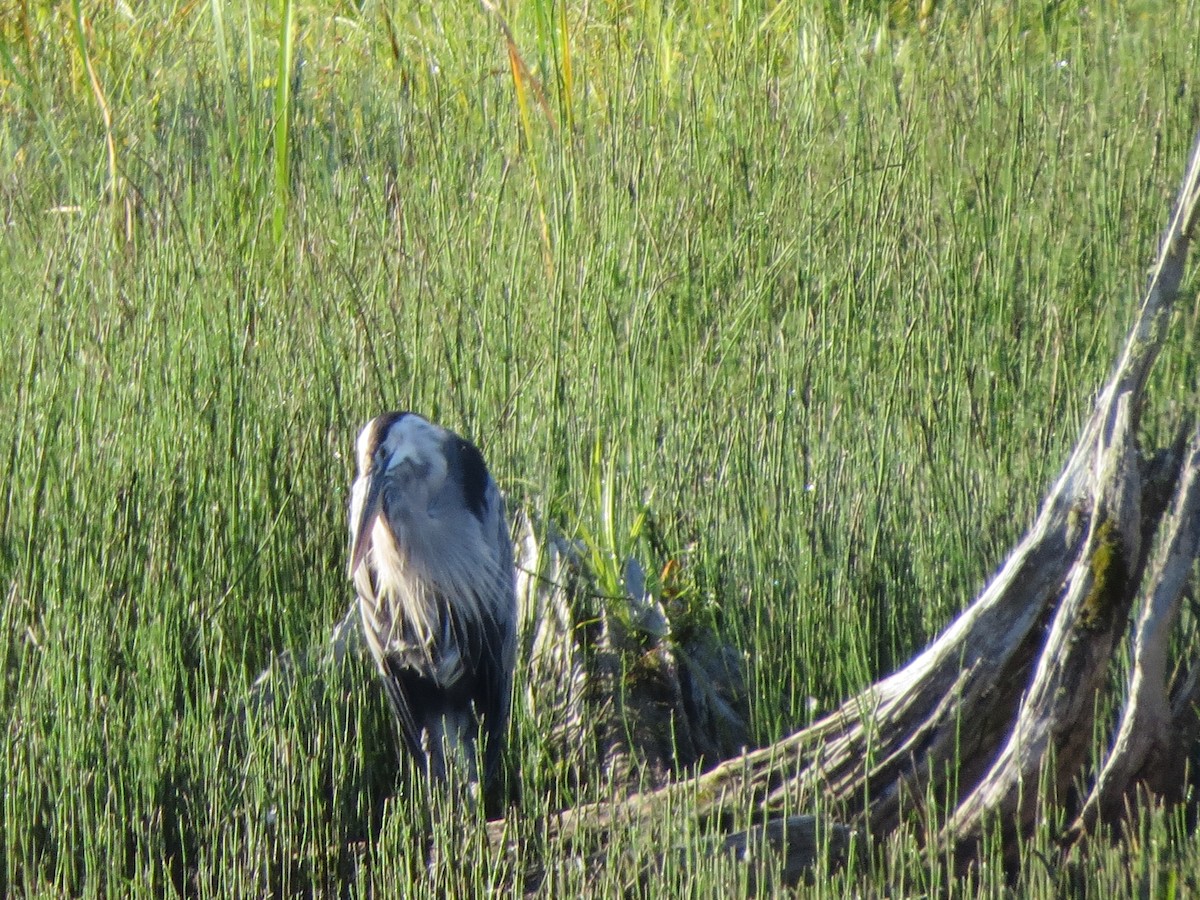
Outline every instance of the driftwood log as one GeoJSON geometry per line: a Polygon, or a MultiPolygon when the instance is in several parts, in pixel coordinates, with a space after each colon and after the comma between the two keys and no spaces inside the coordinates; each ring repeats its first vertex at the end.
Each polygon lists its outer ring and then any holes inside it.
{"type": "MultiPolygon", "coordinates": [[[[740,853],[765,841],[783,855],[788,878],[797,877],[819,846],[834,854],[845,853],[856,835],[880,836],[928,810],[929,797],[950,814],[941,821],[939,839],[970,861],[985,830],[998,827],[1007,839],[1026,832],[1051,803],[1075,818],[1063,841],[1084,837],[1099,822],[1119,818],[1141,791],[1169,801],[1182,798],[1187,760],[1197,741],[1200,659],[1194,646],[1172,662],[1171,642],[1200,544],[1200,437],[1187,402],[1173,447],[1154,454],[1140,453],[1137,436],[1147,381],[1164,339],[1200,208],[1200,139],[1198,135],[1144,299],[1115,368],[1033,525],[981,593],[934,642],[905,666],[861,692],[824,719],[765,748],[742,753],[693,778],[673,781],[615,802],[567,809],[547,827],[561,839],[593,839],[687,803],[717,834],[715,845],[740,853]],[[1093,761],[1100,773],[1084,790],[1098,703],[1110,687],[1113,657],[1131,620],[1134,624],[1131,673],[1124,697],[1113,698],[1118,723],[1104,759],[1093,761]],[[815,818],[793,814],[817,804],[837,810],[848,826],[823,825],[815,818]],[[763,815],[751,831],[721,834],[749,806],[763,815]]],[[[497,820],[489,826],[493,843],[503,846],[512,824],[497,820]]]]}
{"type": "MultiPolygon", "coordinates": [[[[1200,210],[1200,139],[1198,134],[1149,285],[1119,360],[1032,526],[977,598],[921,654],[814,724],[763,748],[747,752],[748,712],[739,654],[705,629],[681,628],[632,559],[625,564],[617,597],[599,591],[582,550],[550,527],[520,516],[516,535],[518,591],[523,607],[522,718],[568,775],[599,776],[621,799],[567,809],[536,828],[541,837],[576,844],[584,861],[610,831],[655,820],[669,809],[693,809],[714,850],[748,861],[767,852],[781,861],[772,878],[794,883],[818,858],[834,864],[909,821],[937,825],[936,839],[969,865],[986,830],[998,829],[1010,849],[1052,805],[1072,823],[1060,834],[1064,845],[1084,839],[1099,823],[1119,821],[1142,796],[1169,802],[1183,800],[1200,733],[1200,652],[1176,639],[1182,602],[1190,593],[1200,542],[1200,432],[1195,425],[1196,386],[1180,399],[1174,445],[1155,453],[1141,453],[1137,439],[1147,380],[1163,344],[1200,210]],[[1095,717],[1103,701],[1116,711],[1111,741],[1101,759],[1092,759],[1095,717]],[[1133,630],[1128,682],[1122,695],[1112,696],[1114,657],[1131,622],[1133,630]]],[[[269,706],[277,691],[290,691],[297,668],[319,666],[325,677],[347,677],[342,662],[363,650],[353,605],[317,658],[282,656],[254,685],[255,706],[269,706]]],[[[500,819],[488,823],[489,842],[501,853],[522,837],[522,824],[500,819]]],[[[540,873],[527,870],[522,880],[536,888],[540,873]]]]}

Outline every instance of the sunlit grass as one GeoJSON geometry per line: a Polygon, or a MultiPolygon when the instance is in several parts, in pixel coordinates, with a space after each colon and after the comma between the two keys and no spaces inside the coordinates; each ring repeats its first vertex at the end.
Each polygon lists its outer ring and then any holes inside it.
{"type": "MultiPolygon", "coordinates": [[[[312,673],[285,704],[242,714],[251,681],[278,653],[319,646],[346,608],[344,513],[355,429],[382,408],[413,407],[479,440],[508,496],[581,538],[613,586],[624,552],[637,552],[651,578],[671,562],[697,610],[746,654],[757,740],[784,735],[905,660],[968,601],[1032,517],[1123,334],[1191,136],[1200,58],[1200,9],[1084,4],[889,5],[881,18],[875,4],[496,4],[496,12],[431,4],[228,4],[215,1],[146,11],[127,5],[18,6],[0,25],[0,381],[10,411],[0,426],[0,626],[5,656],[0,893],[157,896],[183,886],[208,897],[353,885],[378,896],[513,889],[513,861],[491,857],[473,820],[439,819],[382,762],[391,752],[383,703],[370,691],[330,697],[312,673]],[[462,851],[460,867],[424,865],[429,832],[462,851]]],[[[730,896],[751,873],[727,859],[709,860],[685,804],[652,830],[620,833],[590,875],[538,828],[553,811],[610,789],[545,757],[517,702],[514,727],[524,786],[516,823],[552,894],[730,896]]],[[[1177,813],[1147,813],[1124,843],[1060,872],[1029,853],[1017,876],[1023,893],[1048,895],[1082,880],[1100,893],[1193,888],[1200,861],[1177,813]]],[[[994,853],[967,877],[922,850],[920,820],[875,848],[868,864],[815,876],[836,893],[995,893],[1007,877],[994,853]]],[[[1195,382],[1195,312],[1186,306],[1152,392],[1167,402],[1195,382]]]]}

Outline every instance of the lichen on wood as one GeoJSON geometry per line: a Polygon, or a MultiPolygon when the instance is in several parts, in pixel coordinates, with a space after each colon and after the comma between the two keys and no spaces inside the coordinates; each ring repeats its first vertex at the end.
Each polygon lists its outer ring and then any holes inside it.
{"type": "Polygon", "coordinates": [[[1118,524],[1102,510],[1095,531],[1089,564],[1092,587],[1080,606],[1079,627],[1087,629],[1108,628],[1128,591],[1129,566],[1126,560],[1125,550],[1118,524]]]}

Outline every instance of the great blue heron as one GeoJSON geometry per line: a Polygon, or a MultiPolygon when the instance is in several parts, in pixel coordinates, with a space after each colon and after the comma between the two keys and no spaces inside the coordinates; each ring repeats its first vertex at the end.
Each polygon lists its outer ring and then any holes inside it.
{"type": "Polygon", "coordinates": [[[485,788],[497,779],[510,709],[517,621],[512,548],[502,499],[479,450],[472,443],[412,412],[389,412],[369,421],[357,438],[357,476],[350,496],[350,573],[357,590],[364,633],[407,750],[433,779],[447,776],[447,755],[465,758],[467,780],[477,783],[475,739],[482,732],[485,788]]]}

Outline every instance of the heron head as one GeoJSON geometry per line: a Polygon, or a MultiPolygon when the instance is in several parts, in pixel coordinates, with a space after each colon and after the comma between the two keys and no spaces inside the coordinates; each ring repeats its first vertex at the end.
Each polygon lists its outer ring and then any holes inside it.
{"type": "Polygon", "coordinates": [[[456,515],[469,512],[480,518],[488,474],[478,449],[456,435],[412,412],[393,412],[380,415],[367,423],[359,434],[356,445],[358,474],[352,489],[351,509],[352,539],[349,574],[353,577],[371,546],[377,522],[382,523],[398,547],[406,530],[411,538],[415,529],[432,540],[438,524],[448,524],[456,515]]]}

